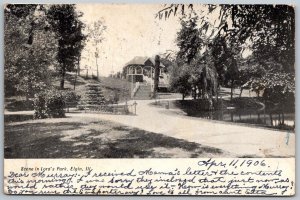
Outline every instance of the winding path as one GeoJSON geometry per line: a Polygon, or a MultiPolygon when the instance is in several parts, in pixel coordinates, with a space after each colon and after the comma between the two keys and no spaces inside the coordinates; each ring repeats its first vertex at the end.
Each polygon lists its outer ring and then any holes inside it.
{"type": "MultiPolygon", "coordinates": [[[[295,134],[285,131],[281,131],[245,126],[196,118],[185,116],[181,116],[163,108],[156,107],[149,105],[154,100],[137,100],[137,116],[115,115],[108,114],[88,113],[84,114],[85,117],[97,118],[117,122],[126,125],[146,130],[151,132],[160,133],[169,136],[213,147],[219,148],[230,153],[230,155],[237,157],[249,156],[250,157],[291,157],[295,156],[295,134]]],[[[69,113],[68,116],[77,115],[83,115],[82,113],[69,113]]],[[[133,102],[129,102],[131,105],[133,102]]]]}

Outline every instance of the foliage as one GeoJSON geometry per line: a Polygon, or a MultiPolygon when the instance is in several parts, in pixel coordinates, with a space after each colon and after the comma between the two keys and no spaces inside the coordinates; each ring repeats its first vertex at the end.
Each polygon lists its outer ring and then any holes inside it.
{"type": "Polygon", "coordinates": [[[63,96],[62,93],[56,90],[50,90],[46,95],[46,112],[49,118],[50,117],[56,118],[60,117],[64,117],[65,115],[64,109],[65,105],[65,101],[63,96]]]}
{"type": "Polygon", "coordinates": [[[47,21],[45,15],[44,7],[39,5],[29,5],[17,4],[19,5],[8,4],[5,8],[5,25],[4,32],[5,36],[4,45],[5,51],[4,55],[5,59],[5,91],[6,95],[26,95],[27,99],[32,96],[37,92],[44,90],[49,83],[49,67],[56,64],[54,57],[56,54],[57,41],[54,34],[47,29],[47,21]]]}
{"type": "Polygon", "coordinates": [[[60,91],[53,89],[42,92],[41,92],[35,95],[34,102],[34,108],[35,112],[34,117],[38,119],[47,118],[47,117],[51,118],[55,118],[64,117],[65,115],[64,109],[65,105],[65,99],[63,95],[60,91]]]}
{"type": "Polygon", "coordinates": [[[164,16],[166,20],[168,18],[171,16],[172,13],[175,17],[179,11],[180,12],[183,16],[185,13],[186,8],[189,9],[193,10],[193,4],[187,4],[189,5],[181,4],[169,4],[171,5],[164,4],[164,8],[159,11],[156,16],[157,17],[160,19],[162,19],[164,16]]]}
{"type": "Polygon", "coordinates": [[[83,23],[78,18],[83,14],[76,12],[74,5],[68,4],[61,4],[59,5],[51,5],[51,6],[47,13],[47,17],[53,31],[58,39],[58,52],[56,58],[59,64],[58,66],[58,70],[61,76],[61,81],[60,85],[61,89],[64,89],[64,83],[65,75],[67,71],[76,71],[76,63],[78,63],[80,59],[81,52],[83,48],[84,44],[85,36],[82,31],[84,27],[83,23]]]}
{"type": "Polygon", "coordinates": [[[74,102],[78,103],[80,100],[81,96],[79,95],[74,91],[63,91],[63,92],[62,94],[65,102],[74,102]]]}
{"type": "Polygon", "coordinates": [[[93,52],[95,57],[97,70],[97,80],[99,80],[99,70],[98,61],[97,61],[99,57],[99,45],[104,39],[103,34],[106,29],[106,27],[103,20],[100,20],[96,21],[91,25],[86,28],[88,29],[87,40],[92,44],[93,52]]]}
{"type": "Polygon", "coordinates": [[[289,99],[293,99],[292,95],[293,96],[295,92],[295,81],[293,75],[283,72],[279,72],[279,73],[275,71],[276,72],[269,72],[264,76],[262,81],[264,85],[265,92],[263,97],[267,100],[272,102],[275,103],[284,103],[289,99]]]}
{"type": "Polygon", "coordinates": [[[97,21],[96,21],[91,25],[87,27],[88,31],[87,37],[88,41],[90,41],[92,43],[96,50],[94,51],[98,53],[97,45],[98,46],[104,39],[103,34],[107,27],[104,25],[104,21],[103,20],[99,20],[97,21]]]}
{"type": "Polygon", "coordinates": [[[44,92],[40,92],[40,93],[35,94],[34,101],[34,118],[38,119],[42,119],[47,118],[46,109],[46,97],[44,92]]]}
{"type": "Polygon", "coordinates": [[[185,97],[190,94],[192,87],[189,81],[190,81],[191,76],[188,70],[186,70],[186,68],[181,69],[181,66],[177,64],[176,64],[172,66],[171,72],[170,87],[172,91],[178,92],[182,94],[182,99],[184,100],[185,97]]]}
{"type": "Polygon", "coordinates": [[[175,91],[178,91],[183,94],[183,99],[188,94],[192,93],[195,99],[200,97],[205,98],[212,98],[212,96],[216,91],[217,85],[218,85],[216,69],[214,62],[213,51],[212,46],[207,38],[205,34],[206,31],[200,28],[200,29],[196,27],[197,17],[186,20],[181,18],[181,29],[177,35],[177,44],[179,48],[177,55],[177,60],[176,73],[171,73],[171,78],[172,82],[171,85],[175,91]]]}
{"type": "Polygon", "coordinates": [[[118,91],[114,91],[112,95],[109,97],[108,102],[108,103],[117,104],[119,102],[120,98],[119,92],[118,91]]]}
{"type": "MultiPolygon", "coordinates": [[[[294,93],[293,89],[295,72],[294,68],[295,58],[295,12],[293,6],[283,5],[207,5],[199,12],[194,11],[194,6],[189,5],[190,11],[189,19],[198,19],[197,24],[199,28],[198,34],[204,34],[208,37],[207,44],[212,44],[212,55],[214,59],[213,63],[218,74],[218,83],[234,87],[236,83],[240,83],[241,88],[245,87],[249,87],[258,94],[265,90],[273,90],[275,87],[283,96],[287,91],[294,93]],[[209,15],[219,17],[214,22],[210,21],[209,15]]],[[[171,13],[175,15],[181,11],[181,15],[185,16],[187,11],[183,9],[178,9],[183,7],[183,4],[172,4],[170,5],[165,5],[158,13],[159,18],[169,18],[171,13]]],[[[205,51],[205,45],[197,51],[205,51]]],[[[196,57],[197,53],[193,53],[192,56],[196,57]]],[[[190,41],[188,37],[186,41],[190,41]]]]}
{"type": "Polygon", "coordinates": [[[184,62],[189,63],[194,59],[197,54],[198,54],[203,42],[201,38],[200,37],[200,33],[196,26],[197,26],[197,17],[193,18],[191,18],[187,20],[183,19],[181,21],[181,29],[177,34],[177,39],[176,41],[179,48],[177,55],[180,59],[184,60],[184,62]]]}

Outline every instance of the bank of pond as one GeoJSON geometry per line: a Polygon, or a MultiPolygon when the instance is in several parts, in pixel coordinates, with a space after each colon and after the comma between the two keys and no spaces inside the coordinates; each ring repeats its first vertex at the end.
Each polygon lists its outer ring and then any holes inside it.
{"type": "Polygon", "coordinates": [[[219,101],[217,106],[215,106],[215,109],[209,109],[209,102],[205,100],[198,99],[194,100],[190,99],[186,100],[181,100],[169,101],[163,100],[154,102],[153,105],[158,106],[164,107],[170,109],[179,109],[185,112],[187,116],[203,118],[204,119],[223,121],[227,122],[245,124],[245,125],[249,124],[254,125],[260,127],[264,127],[282,130],[286,130],[294,132],[295,128],[295,108],[293,102],[286,102],[286,105],[270,104],[272,103],[265,102],[261,99],[251,97],[253,98],[236,98],[232,100],[223,100],[219,101]]]}

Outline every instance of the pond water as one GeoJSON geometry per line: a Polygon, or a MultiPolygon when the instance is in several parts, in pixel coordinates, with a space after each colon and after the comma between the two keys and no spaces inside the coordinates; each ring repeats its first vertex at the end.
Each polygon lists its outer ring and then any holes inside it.
{"type": "Polygon", "coordinates": [[[294,131],[295,127],[295,113],[291,110],[282,114],[277,113],[279,112],[262,109],[254,110],[256,109],[240,109],[232,107],[227,107],[221,110],[205,111],[197,109],[192,106],[182,106],[182,104],[170,101],[161,101],[156,103],[156,105],[166,107],[166,106],[171,109],[180,109],[186,112],[188,116],[197,117],[206,119],[224,121],[238,123],[253,124],[262,127],[267,127],[277,129],[294,131]]]}
{"type": "Polygon", "coordinates": [[[197,115],[191,115],[189,116],[199,117],[207,119],[217,120],[224,121],[239,123],[254,124],[260,126],[269,127],[279,129],[290,130],[294,130],[295,124],[295,113],[283,113],[285,114],[272,113],[265,111],[254,111],[234,109],[225,109],[227,110],[208,111],[204,111],[200,113],[197,113],[197,115]]]}

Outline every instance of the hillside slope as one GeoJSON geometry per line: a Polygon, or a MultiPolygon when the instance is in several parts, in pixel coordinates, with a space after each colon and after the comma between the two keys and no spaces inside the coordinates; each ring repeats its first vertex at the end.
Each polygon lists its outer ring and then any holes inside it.
{"type": "MultiPolygon", "coordinates": [[[[100,77],[100,81],[95,80],[91,78],[86,78],[81,76],[77,76],[76,81],[75,89],[76,93],[82,96],[85,94],[87,84],[100,84],[104,96],[106,100],[108,100],[112,98],[117,94],[119,98],[119,102],[122,102],[126,100],[126,99],[130,99],[130,84],[131,83],[126,80],[113,78],[111,77],[100,77]]],[[[75,74],[73,73],[69,73],[66,75],[65,88],[65,89],[70,90],[74,90],[75,74]]],[[[54,84],[57,87],[59,87],[59,80],[56,80],[54,84]]]]}

